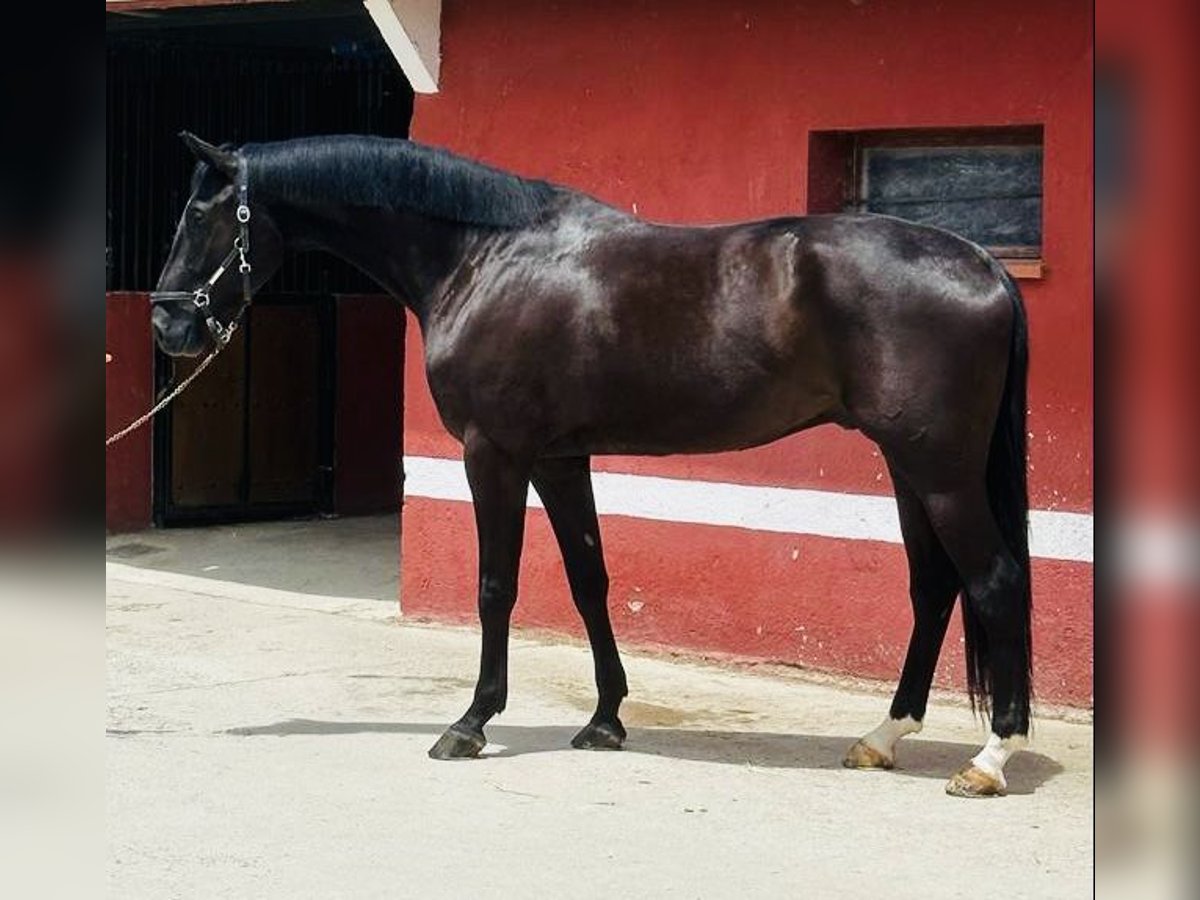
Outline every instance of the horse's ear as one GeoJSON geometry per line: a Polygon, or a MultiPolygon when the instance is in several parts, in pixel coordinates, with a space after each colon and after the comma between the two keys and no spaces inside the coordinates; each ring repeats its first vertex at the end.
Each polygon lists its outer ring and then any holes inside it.
{"type": "Polygon", "coordinates": [[[178,135],[198,159],[208,163],[232,179],[236,177],[238,169],[237,157],[232,151],[212,145],[187,131],[183,131],[178,135]]]}

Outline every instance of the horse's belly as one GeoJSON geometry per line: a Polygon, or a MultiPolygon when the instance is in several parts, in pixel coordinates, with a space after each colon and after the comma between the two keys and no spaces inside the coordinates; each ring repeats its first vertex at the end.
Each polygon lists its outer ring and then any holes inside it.
{"type": "Polygon", "coordinates": [[[838,404],[831,393],[796,384],[758,385],[758,390],[717,403],[711,394],[700,398],[675,394],[661,386],[623,395],[621,403],[597,409],[596,416],[555,441],[549,452],[563,451],[580,454],[662,455],[722,452],[762,445],[815,424],[839,420],[838,404]]]}

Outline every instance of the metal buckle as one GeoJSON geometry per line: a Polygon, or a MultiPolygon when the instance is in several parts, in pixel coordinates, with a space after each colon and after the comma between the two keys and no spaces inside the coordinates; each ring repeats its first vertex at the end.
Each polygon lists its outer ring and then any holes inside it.
{"type": "Polygon", "coordinates": [[[236,217],[238,222],[244,224],[248,223],[251,217],[250,211],[248,205],[244,204],[239,204],[236,210],[236,217]]]}
{"type": "Polygon", "coordinates": [[[208,292],[204,290],[198,290],[194,292],[193,301],[197,309],[201,310],[208,309],[210,302],[210,298],[208,292]]]}
{"type": "Polygon", "coordinates": [[[210,327],[219,344],[223,346],[228,344],[232,339],[234,334],[237,329],[237,324],[236,320],[232,321],[228,326],[224,326],[220,323],[213,320],[210,327]]]}
{"type": "Polygon", "coordinates": [[[234,239],[234,246],[237,251],[240,260],[239,267],[239,272],[244,275],[248,274],[252,271],[251,266],[247,259],[243,239],[241,235],[234,239]]]}

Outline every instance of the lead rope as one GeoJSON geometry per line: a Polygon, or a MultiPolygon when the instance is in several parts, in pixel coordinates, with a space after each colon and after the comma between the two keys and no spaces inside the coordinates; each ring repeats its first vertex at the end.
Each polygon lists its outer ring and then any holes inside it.
{"type": "Polygon", "coordinates": [[[198,311],[205,315],[207,326],[214,337],[214,348],[195,370],[147,412],[120,430],[106,438],[104,447],[110,446],[147,423],[173,400],[212,363],[231,341],[249,307],[251,295],[249,252],[249,231],[248,224],[250,219],[244,161],[241,162],[237,178],[239,199],[236,215],[239,226],[239,235],[234,241],[234,247],[205,285],[191,292],[164,292],[158,295],[165,300],[192,299],[198,311]],[[228,326],[220,326],[209,308],[208,292],[222,276],[235,257],[239,259],[239,270],[242,280],[243,302],[238,314],[228,326]]]}
{"type": "Polygon", "coordinates": [[[117,432],[107,437],[105,441],[105,447],[110,446],[144,425],[172,401],[214,361],[230,342],[234,333],[238,328],[248,306],[243,306],[236,319],[225,329],[226,339],[215,344],[214,348],[196,369],[159,401],[147,412],[117,432]]]}
{"type": "Polygon", "coordinates": [[[147,423],[174,399],[213,362],[225,345],[218,345],[215,349],[206,357],[194,371],[146,413],[135,420],[125,427],[106,438],[105,447],[110,446],[147,423]]]}

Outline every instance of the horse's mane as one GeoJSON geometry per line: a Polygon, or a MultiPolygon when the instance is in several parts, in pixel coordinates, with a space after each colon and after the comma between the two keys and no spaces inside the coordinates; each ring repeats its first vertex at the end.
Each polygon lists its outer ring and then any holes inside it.
{"type": "Polygon", "coordinates": [[[452,221],[496,227],[517,227],[538,219],[559,189],[544,181],[526,179],[453,154],[445,150],[403,140],[369,136],[345,135],[304,138],[243,146],[249,189],[305,206],[324,203],[404,209],[452,221]]]}

